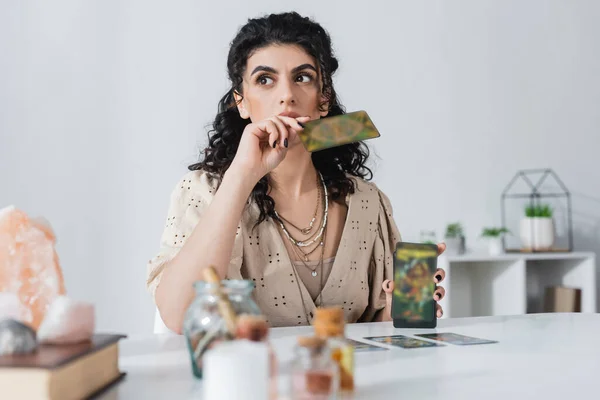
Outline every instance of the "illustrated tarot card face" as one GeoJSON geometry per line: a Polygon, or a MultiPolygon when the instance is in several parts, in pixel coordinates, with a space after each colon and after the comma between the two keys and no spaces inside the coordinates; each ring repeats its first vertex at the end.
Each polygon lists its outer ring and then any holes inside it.
{"type": "Polygon", "coordinates": [[[299,136],[307,151],[312,152],[379,137],[380,133],[376,128],[368,115],[364,110],[350,113],[323,118],[306,122],[303,130],[299,132],[299,136]]]}
{"type": "Polygon", "coordinates": [[[417,334],[414,336],[417,336],[429,339],[456,345],[468,345],[485,344],[498,343],[497,341],[493,340],[471,337],[454,333],[446,332],[442,332],[438,333],[417,334]]]}
{"type": "Polygon", "coordinates": [[[443,344],[431,342],[426,341],[402,335],[394,335],[390,336],[366,337],[365,339],[398,347],[410,349],[413,348],[423,348],[444,346],[443,344]]]}

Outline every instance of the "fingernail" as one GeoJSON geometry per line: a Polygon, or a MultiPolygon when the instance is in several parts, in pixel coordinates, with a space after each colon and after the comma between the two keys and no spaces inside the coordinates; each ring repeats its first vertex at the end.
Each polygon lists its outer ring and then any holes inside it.
{"type": "Polygon", "coordinates": [[[305,124],[301,122],[298,121],[298,124],[302,127],[304,128],[305,126],[305,124]]]}
{"type": "Polygon", "coordinates": [[[277,143],[277,141],[274,141],[273,144],[273,148],[275,148],[277,143]]]}
{"type": "Polygon", "coordinates": [[[284,140],[284,147],[286,147],[287,149],[288,145],[288,140],[286,137],[284,140]]]}
{"type": "Polygon", "coordinates": [[[441,296],[438,294],[435,295],[435,300],[438,301],[440,300],[441,296]]]}
{"type": "Polygon", "coordinates": [[[438,282],[441,281],[442,277],[439,273],[438,275],[435,276],[435,278],[438,282]]]}

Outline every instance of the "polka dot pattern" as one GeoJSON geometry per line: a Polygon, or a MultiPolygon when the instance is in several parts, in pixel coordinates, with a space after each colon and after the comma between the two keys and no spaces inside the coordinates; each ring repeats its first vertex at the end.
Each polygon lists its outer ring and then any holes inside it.
{"type": "MultiPolygon", "coordinates": [[[[324,286],[322,297],[324,305],[338,305],[343,307],[347,322],[371,321],[385,305],[385,294],[381,287],[383,280],[392,278],[393,254],[396,243],[401,237],[394,221],[392,207],[386,195],[373,184],[357,179],[356,192],[347,198],[348,212],[337,252],[324,286]]],[[[274,222],[269,220],[253,228],[258,212],[256,205],[249,202],[236,229],[233,249],[228,268],[228,279],[249,279],[254,285],[253,297],[272,326],[304,325],[311,322],[315,305],[302,280],[297,278],[283,240],[274,222]],[[300,294],[304,294],[304,307],[300,294]]],[[[190,171],[173,190],[158,254],[148,262],[147,286],[152,296],[159,283],[164,269],[190,236],[207,206],[211,204],[216,188],[202,171],[190,171]]]]}

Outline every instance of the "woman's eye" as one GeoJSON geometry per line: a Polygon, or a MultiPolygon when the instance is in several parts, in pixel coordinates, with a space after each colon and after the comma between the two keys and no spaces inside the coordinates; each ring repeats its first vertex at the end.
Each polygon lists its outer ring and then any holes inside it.
{"type": "Polygon", "coordinates": [[[264,75],[257,78],[257,83],[259,83],[261,85],[267,85],[273,82],[272,78],[271,78],[268,76],[264,75]]]}
{"type": "Polygon", "coordinates": [[[312,80],[312,76],[308,74],[300,74],[296,79],[297,82],[306,83],[310,82],[312,80]]]}

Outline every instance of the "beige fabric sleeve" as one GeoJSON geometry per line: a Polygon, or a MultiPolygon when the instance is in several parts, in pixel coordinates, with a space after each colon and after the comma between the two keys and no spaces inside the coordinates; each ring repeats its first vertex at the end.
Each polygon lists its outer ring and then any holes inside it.
{"type": "MultiPolygon", "coordinates": [[[[162,275],[170,260],[174,258],[194,230],[202,214],[214,197],[215,187],[210,181],[205,173],[201,171],[193,171],[186,174],[178,183],[172,191],[165,224],[161,237],[158,253],[147,263],[147,277],[146,286],[153,299],[156,289],[160,283],[162,275]]],[[[242,259],[242,232],[239,226],[228,271],[240,271],[242,259]]]]}
{"type": "Polygon", "coordinates": [[[397,243],[401,240],[401,236],[394,219],[392,207],[388,197],[382,191],[378,190],[379,200],[379,214],[376,235],[369,268],[369,285],[370,289],[369,304],[367,308],[361,317],[361,321],[366,322],[373,321],[379,311],[386,307],[386,295],[382,287],[382,283],[387,279],[393,280],[393,273],[394,253],[397,243]]]}

